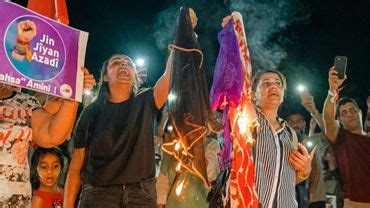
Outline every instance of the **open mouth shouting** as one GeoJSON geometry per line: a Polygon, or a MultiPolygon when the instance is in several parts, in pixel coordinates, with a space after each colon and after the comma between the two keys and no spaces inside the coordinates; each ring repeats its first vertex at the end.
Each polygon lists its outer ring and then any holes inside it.
{"type": "Polygon", "coordinates": [[[129,72],[127,69],[121,69],[118,74],[118,79],[126,81],[130,81],[131,79],[129,72]]]}

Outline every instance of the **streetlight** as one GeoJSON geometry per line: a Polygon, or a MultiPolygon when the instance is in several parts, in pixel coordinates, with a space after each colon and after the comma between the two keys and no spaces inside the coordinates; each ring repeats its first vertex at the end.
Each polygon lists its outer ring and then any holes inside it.
{"type": "Polygon", "coordinates": [[[135,62],[138,67],[143,67],[145,64],[145,60],[141,58],[137,58],[135,62]]]}

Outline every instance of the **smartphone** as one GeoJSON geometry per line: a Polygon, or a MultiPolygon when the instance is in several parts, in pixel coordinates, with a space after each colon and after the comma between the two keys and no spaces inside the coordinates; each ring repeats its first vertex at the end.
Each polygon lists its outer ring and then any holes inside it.
{"type": "MultiPolygon", "coordinates": [[[[316,145],[314,141],[309,139],[305,139],[301,144],[305,147],[308,153],[310,153],[316,145]]],[[[299,152],[303,154],[300,148],[299,151],[299,152]]]]}
{"type": "Polygon", "coordinates": [[[334,62],[334,66],[336,70],[338,73],[338,78],[340,79],[344,79],[346,73],[347,61],[348,58],[345,56],[336,56],[334,62]]]}

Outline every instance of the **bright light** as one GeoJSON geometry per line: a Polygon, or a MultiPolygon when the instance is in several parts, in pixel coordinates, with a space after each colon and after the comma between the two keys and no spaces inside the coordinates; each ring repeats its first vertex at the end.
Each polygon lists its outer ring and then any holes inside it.
{"type": "Polygon", "coordinates": [[[313,142],[309,141],[307,143],[307,147],[312,147],[313,146],[313,142]]]}
{"type": "Polygon", "coordinates": [[[181,146],[180,147],[180,142],[177,142],[175,145],[175,150],[178,151],[179,150],[181,146]]]}
{"type": "Polygon", "coordinates": [[[137,60],[135,61],[138,67],[141,67],[145,65],[145,60],[141,58],[137,58],[139,59],[135,59],[137,60]]]}
{"type": "Polygon", "coordinates": [[[298,87],[297,88],[299,92],[303,92],[305,90],[305,86],[303,85],[298,85],[298,87]]]}
{"type": "Polygon", "coordinates": [[[176,189],[176,194],[179,196],[181,193],[185,179],[183,180],[181,180],[183,181],[179,183],[176,189]]]}
{"type": "Polygon", "coordinates": [[[172,130],[173,132],[173,126],[171,125],[170,124],[167,128],[167,130],[171,132],[172,130]]]}
{"type": "Polygon", "coordinates": [[[182,163],[183,162],[179,162],[175,169],[177,172],[181,169],[182,163]]]}
{"type": "Polygon", "coordinates": [[[249,125],[249,121],[247,115],[246,117],[245,113],[242,113],[242,116],[241,114],[238,120],[238,124],[240,131],[241,134],[247,133],[246,132],[249,125]]]}
{"type": "Polygon", "coordinates": [[[174,101],[176,99],[176,95],[174,93],[170,93],[168,96],[168,101],[174,101]]]}
{"type": "Polygon", "coordinates": [[[91,95],[91,91],[90,90],[86,90],[85,92],[84,90],[84,95],[89,96],[91,95]]]}

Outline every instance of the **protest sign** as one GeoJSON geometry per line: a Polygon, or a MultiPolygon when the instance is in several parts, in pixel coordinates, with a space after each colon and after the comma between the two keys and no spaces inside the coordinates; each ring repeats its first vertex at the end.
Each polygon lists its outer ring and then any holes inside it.
{"type": "Polygon", "coordinates": [[[10,2],[0,2],[0,11],[7,11],[0,14],[0,82],[7,84],[40,92],[51,95],[78,101],[82,101],[82,95],[83,73],[81,69],[84,64],[88,33],[69,27],[49,18],[40,15],[32,11],[10,2]]]}

